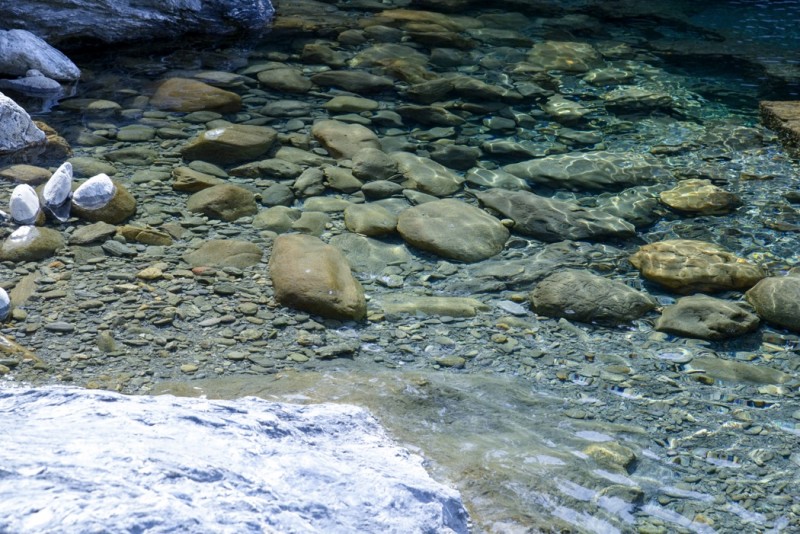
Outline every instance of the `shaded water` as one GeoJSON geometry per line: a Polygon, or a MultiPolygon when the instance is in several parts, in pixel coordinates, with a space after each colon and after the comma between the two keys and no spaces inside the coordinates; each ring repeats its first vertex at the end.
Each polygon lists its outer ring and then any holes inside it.
{"type": "MultiPolygon", "coordinates": [[[[535,80],[590,109],[585,120],[564,126],[543,112],[540,98],[495,109],[479,99],[452,105],[468,119],[453,129],[432,127],[407,118],[397,123],[370,113],[351,114],[343,120],[366,123],[390,145],[428,154],[449,143],[482,149],[479,165],[491,169],[529,156],[490,153],[485,144],[496,140],[526,143],[539,155],[574,150],[655,153],[670,171],[656,187],[669,188],[672,178],[705,177],[742,197],[743,207],[728,215],[688,217],[664,210],[632,240],[606,243],[545,244],[516,234],[500,256],[474,265],[453,264],[411,249],[411,257],[359,264],[356,273],[366,287],[375,314],[383,300],[402,292],[477,297],[490,308],[474,318],[391,316],[356,325],[321,321],[273,305],[261,268],[217,275],[240,290],[231,298],[208,289],[219,280],[184,281],[183,275],[133,291],[113,281],[133,281],[135,271],[158,261],[172,272],[187,269],[180,256],[201,241],[217,237],[241,237],[268,249],[272,238],[245,220],[231,223],[202,220],[185,213],[185,196],[172,190],[168,180],[184,141],[220,119],[154,111],[145,102],[159,79],[213,70],[248,74],[251,78],[228,88],[244,95],[244,109],[223,119],[274,126],[285,144],[318,149],[306,139],[312,120],[332,116],[321,106],[340,90],[316,88],[308,93],[284,94],[262,88],[251,77],[264,62],[284,62],[311,74],[327,69],[321,62],[300,59],[306,43],[335,41],[340,31],[360,26],[379,10],[407,4],[286,2],[282,15],[291,10],[304,25],[288,24],[265,36],[225,42],[187,40],[167,50],[153,44],[115,50],[93,49],[72,54],[85,74],[75,97],[120,102],[121,112],[94,116],[73,99],[40,116],[69,140],[76,154],[102,160],[119,148],[146,148],[156,154],[146,163],[117,160],[118,176],[136,195],[141,209],[135,221],[157,226],[182,224],[188,235],[170,248],[136,246],[130,260],[74,247],[61,257],[73,277],[62,276],[59,266],[3,267],[6,279],[37,280],[42,290],[64,289],[67,299],[35,298],[25,306],[29,318],[4,329],[52,365],[52,374],[17,371],[21,380],[69,382],[142,394],[161,390],[164,382],[193,376],[170,391],[226,398],[252,394],[285,400],[350,402],[369,406],[396,435],[428,456],[437,475],[457,483],[474,515],[476,532],[731,532],[790,532],[798,528],[800,484],[798,474],[797,335],[765,325],[752,335],[720,342],[689,340],[653,331],[652,316],[617,329],[538,317],[525,306],[526,293],[547,273],[565,266],[591,268],[651,293],[665,306],[678,296],[641,279],[625,259],[641,243],[679,237],[713,241],[780,274],[798,264],[800,215],[782,194],[796,190],[797,166],[772,133],[758,126],[757,100],[795,97],[799,79],[791,20],[800,2],[678,2],[643,6],[641,2],[579,2],[544,4],[520,1],[505,9],[473,3],[458,13],[518,31],[532,42],[578,39],[608,52],[608,64],[635,72],[634,85],[672,95],[673,108],[608,114],[601,103],[607,89],[584,83],[580,74],[556,73],[535,80]],[[180,130],[182,135],[137,143],[119,141],[118,129],[133,124],[180,130]],[[269,116],[262,107],[287,100],[300,101],[309,107],[297,117],[269,116]],[[77,335],[55,339],[41,324],[66,319],[79,325],[77,335]],[[109,332],[125,347],[103,353],[95,347],[98,332],[109,332]],[[321,349],[351,343],[358,349],[330,362],[321,349]],[[72,303],[103,298],[100,313],[75,311],[72,303]],[[242,301],[259,305],[249,324],[238,311],[242,301]]],[[[461,73],[507,88],[531,80],[512,71],[531,46],[492,44],[490,39],[463,53],[461,64],[428,66],[437,74],[461,73]]],[[[536,192],[594,207],[610,195],[537,187],[536,192]]],[[[363,44],[331,46],[350,56],[398,34],[382,28],[363,44]]],[[[259,191],[284,180],[273,176],[225,178],[259,191]]],[[[372,95],[386,112],[405,102],[402,92],[372,95]]],[[[347,233],[337,213],[321,235],[326,240],[347,233]]],[[[397,38],[429,54],[443,46],[416,43],[402,32],[397,38]]],[[[403,248],[397,236],[383,239],[397,251],[403,248]]],[[[326,195],[360,200],[330,189],[326,195]]],[[[722,296],[736,301],[742,295],[730,291],[722,296]]]]}

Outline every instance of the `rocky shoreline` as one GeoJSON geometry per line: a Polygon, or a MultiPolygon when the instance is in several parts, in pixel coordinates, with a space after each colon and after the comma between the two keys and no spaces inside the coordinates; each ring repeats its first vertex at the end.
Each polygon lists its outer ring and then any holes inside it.
{"type": "Polygon", "coordinates": [[[6,379],[33,384],[68,384],[132,393],[152,393],[165,381],[278,374],[290,370],[345,372],[391,369],[430,369],[446,373],[517,375],[539,390],[567,399],[557,414],[563,421],[648,428],[641,435],[622,432],[581,452],[620,476],[638,476],[637,467],[658,456],[661,469],[677,469],[685,489],[718,495],[728,505],[635,490],[622,497],[635,506],[639,532],[663,532],[671,524],[728,528],[742,519],[731,503],[749,512],[764,529],[798,522],[792,479],[781,487],[767,483],[798,462],[790,444],[797,424],[799,280],[797,264],[795,163],[781,150],[772,132],[733,112],[686,89],[629,31],[612,27],[613,38],[566,39],[561,26],[593,36],[601,22],[585,14],[480,11],[456,15],[404,8],[344,12],[329,4],[299,2],[276,19],[274,39],[242,56],[236,48],[211,53],[201,60],[186,51],[167,55],[154,64],[120,55],[118,65],[136,65],[127,79],[88,63],[76,97],[62,100],[44,119],[54,130],[44,157],[0,168],[0,200],[18,183],[41,186],[67,158],[78,181],[105,172],[131,199],[99,216],[77,213],[63,224],[50,220],[36,231],[55,234],[46,254],[9,256],[14,226],[3,227],[1,286],[8,290],[13,308],[1,332],[7,342],[0,367],[6,379]],[[295,27],[292,9],[315,8],[327,16],[295,27]],[[697,432],[710,432],[707,447],[692,444],[697,432]],[[759,476],[758,490],[746,487],[749,476],[759,476]]]}

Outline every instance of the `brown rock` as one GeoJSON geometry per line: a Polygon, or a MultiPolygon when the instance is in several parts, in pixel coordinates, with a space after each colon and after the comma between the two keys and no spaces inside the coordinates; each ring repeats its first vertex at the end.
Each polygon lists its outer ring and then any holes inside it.
{"type": "Polygon", "coordinates": [[[628,259],[646,279],[656,282],[678,293],[686,294],[698,292],[710,292],[730,290],[744,290],[750,288],[767,275],[761,267],[736,256],[729,251],[720,246],[703,241],[678,239],[655,242],[643,246],[628,259]]]}
{"type": "Polygon", "coordinates": [[[353,277],[347,260],[337,248],[327,244],[315,237],[299,234],[289,234],[276,237],[269,264],[269,268],[276,299],[283,305],[330,318],[343,319],[362,319],[366,313],[366,302],[363,289],[358,281],[353,277]]]}
{"type": "Polygon", "coordinates": [[[0,247],[0,260],[4,261],[19,262],[35,261],[53,256],[57,250],[64,246],[64,240],[60,232],[49,228],[40,228],[32,226],[22,226],[9,235],[0,247]]]}
{"type": "Polygon", "coordinates": [[[85,220],[93,222],[102,221],[111,224],[118,224],[123,222],[131,217],[136,213],[137,207],[136,201],[132,194],[119,182],[112,180],[116,189],[115,194],[109,203],[99,209],[91,210],[81,208],[73,203],[72,208],[72,213],[77,216],[85,220]]]}
{"type": "Polygon", "coordinates": [[[223,179],[194,170],[188,167],[179,167],[172,170],[173,186],[173,190],[193,193],[217,185],[227,183],[223,179]]]}
{"type": "Polygon", "coordinates": [[[264,252],[256,245],[246,241],[226,239],[213,239],[204,243],[196,250],[184,255],[183,259],[193,267],[233,267],[244,269],[260,262],[264,252]]]}
{"type": "Polygon", "coordinates": [[[201,160],[221,164],[230,164],[245,160],[255,159],[269,151],[277,139],[277,132],[272,128],[261,126],[236,124],[212,129],[202,133],[188,144],[181,151],[182,157],[187,160],[201,160]]]}
{"type": "Polygon", "coordinates": [[[381,148],[380,142],[376,134],[364,126],[357,124],[349,124],[334,120],[323,120],[315,123],[312,128],[312,134],[328,151],[334,157],[338,159],[346,158],[350,159],[360,150],[364,148],[381,148]]]}
{"type": "Polygon", "coordinates": [[[787,147],[796,151],[800,149],[800,101],[762,101],[759,105],[760,114],[762,122],[768,127],[776,131],[781,139],[787,147]]]}
{"type": "Polygon", "coordinates": [[[742,204],[738,196],[712,184],[710,180],[694,179],[681,181],[674,189],[661,192],[659,196],[660,200],[669,207],[678,211],[710,215],[729,213],[742,204]]]}
{"type": "Polygon", "coordinates": [[[200,191],[192,195],[187,201],[187,207],[191,212],[200,213],[212,218],[228,221],[233,221],[242,217],[256,214],[258,210],[254,194],[245,188],[230,184],[220,184],[200,191]]]}
{"type": "Polygon", "coordinates": [[[181,78],[171,78],[161,83],[149,102],[156,108],[173,111],[186,112],[205,110],[217,111],[221,113],[232,113],[241,110],[241,97],[235,93],[214,87],[203,82],[196,80],[181,78]]]}
{"type": "Polygon", "coordinates": [[[164,232],[148,227],[141,227],[129,225],[125,225],[117,228],[117,233],[127,239],[125,240],[151,245],[164,246],[171,245],[173,241],[170,235],[164,232]]]}

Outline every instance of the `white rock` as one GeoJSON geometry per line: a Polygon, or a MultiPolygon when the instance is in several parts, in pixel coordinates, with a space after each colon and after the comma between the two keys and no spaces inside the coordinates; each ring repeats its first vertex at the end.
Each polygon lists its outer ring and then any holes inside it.
{"type": "Polygon", "coordinates": [[[274,403],[250,397],[233,401],[216,401],[159,396],[131,396],[72,388],[0,388],[0,435],[11,436],[0,448],[0,496],[0,532],[73,534],[89,532],[163,532],[432,533],[468,533],[468,517],[457,492],[431,479],[418,457],[395,445],[366,409],[340,404],[297,405],[274,403]]]}
{"type": "Polygon", "coordinates": [[[106,174],[102,173],[88,179],[76,189],[71,200],[79,207],[88,210],[95,210],[103,207],[110,202],[116,192],[116,188],[111,179],[106,174]]]}
{"type": "Polygon", "coordinates": [[[8,316],[10,312],[11,308],[11,303],[10,298],[7,292],[2,288],[0,288],[0,321],[5,320],[8,316]]]}
{"type": "Polygon", "coordinates": [[[80,70],[69,58],[40,38],[28,31],[20,29],[0,30],[0,72],[7,74],[23,76],[31,69],[39,70],[46,77],[63,81],[77,81],[80,77],[80,70]]]}
{"type": "Polygon", "coordinates": [[[45,133],[36,126],[27,112],[4,94],[0,93],[0,154],[10,153],[34,146],[43,145],[46,138],[45,133]]]}
{"type": "Polygon", "coordinates": [[[71,193],[73,173],[73,169],[70,162],[64,162],[55,172],[46,183],[42,193],[44,208],[57,219],[62,222],[66,221],[69,217],[70,206],[69,199],[71,193]]]}
{"type": "Polygon", "coordinates": [[[12,220],[21,225],[29,225],[34,224],[39,214],[40,208],[39,200],[35,191],[30,185],[24,184],[20,184],[13,189],[9,204],[10,213],[12,220]]]}

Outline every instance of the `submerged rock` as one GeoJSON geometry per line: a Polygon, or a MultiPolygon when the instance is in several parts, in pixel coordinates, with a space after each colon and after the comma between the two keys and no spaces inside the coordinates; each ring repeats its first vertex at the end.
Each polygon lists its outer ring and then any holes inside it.
{"type": "Polygon", "coordinates": [[[183,112],[189,112],[205,110],[216,111],[222,113],[237,112],[241,107],[241,98],[238,94],[218,88],[197,80],[182,78],[170,78],[161,83],[150,100],[150,104],[159,109],[183,112]]]}
{"type": "Polygon", "coordinates": [[[199,160],[219,164],[230,164],[257,158],[269,151],[277,140],[277,132],[273,129],[268,127],[253,125],[235,124],[211,129],[204,132],[181,149],[181,155],[186,161],[199,160]]]}
{"type": "Polygon", "coordinates": [[[212,239],[205,242],[197,249],[184,255],[183,259],[193,267],[235,267],[241,270],[254,265],[260,262],[264,252],[256,244],[241,240],[223,239],[212,239]]]}
{"type": "Polygon", "coordinates": [[[582,322],[609,325],[615,325],[629,322],[640,317],[657,306],[655,299],[621,282],[605,278],[584,270],[565,270],[551,275],[541,280],[530,294],[532,308],[536,313],[553,317],[561,317],[582,322]]]}
{"type": "Polygon", "coordinates": [[[729,213],[742,204],[738,196],[712,184],[710,180],[690,179],[681,182],[674,188],[660,193],[659,197],[662,202],[671,208],[682,212],[712,215],[729,213]]]}
{"type": "Polygon", "coordinates": [[[275,239],[269,263],[269,270],[273,285],[276,299],[283,305],[330,318],[345,319],[362,319],[366,313],[366,303],[363,287],[352,275],[347,259],[337,248],[327,244],[313,236],[297,234],[280,235],[275,239]]]}
{"type": "Polygon", "coordinates": [[[665,308],[655,326],[656,330],[688,337],[713,340],[720,340],[739,336],[752,331],[758,327],[760,320],[746,303],[733,302],[704,295],[694,295],[679,299],[676,304],[665,308]]]}
{"type": "Polygon", "coordinates": [[[64,240],[60,232],[47,228],[38,228],[34,226],[21,226],[7,237],[0,247],[0,260],[4,261],[19,262],[35,261],[50,257],[58,250],[64,246],[64,240]]]}
{"type": "Polygon", "coordinates": [[[543,241],[552,242],[567,240],[599,239],[611,237],[629,237],[635,235],[635,227],[626,221],[598,209],[585,208],[573,202],[568,202],[540,196],[526,191],[512,191],[501,189],[493,189],[475,194],[478,200],[486,206],[501,213],[514,221],[514,230],[522,234],[534,237],[543,241]]]}
{"type": "Polygon", "coordinates": [[[650,156],[632,152],[624,152],[620,153],[603,151],[595,152],[579,152],[555,155],[508,165],[502,168],[506,171],[534,183],[558,189],[581,190],[611,190],[650,183],[665,173],[656,159],[650,156]]]}
{"type": "Polygon", "coordinates": [[[800,332],[800,276],[792,275],[780,277],[769,277],[760,281],[746,293],[746,299],[755,309],[759,316],[769,322],[789,329],[796,332],[800,332]]]}
{"type": "Polygon", "coordinates": [[[397,230],[406,242],[421,249],[445,258],[466,262],[480,261],[496,255],[501,252],[509,236],[509,231],[498,219],[471,205],[455,199],[443,199],[422,204],[403,211],[398,218],[397,230]]]}
{"type": "Polygon", "coordinates": [[[677,239],[651,243],[643,246],[628,259],[638,269],[644,278],[658,283],[678,293],[685,294],[699,292],[710,292],[730,290],[744,290],[750,288],[767,275],[761,267],[736,256],[722,247],[711,243],[697,240],[677,239]]]}
{"type": "Polygon", "coordinates": [[[135,396],[76,389],[6,388],[0,392],[0,411],[5,429],[15,428],[15,439],[3,446],[0,457],[8,472],[0,481],[0,527],[5,533],[61,532],[69,534],[100,531],[219,532],[406,532],[468,533],[468,517],[458,492],[433,480],[424,469],[422,459],[397,446],[367,409],[345,404],[294,405],[249,398],[232,401],[135,396]]]}

